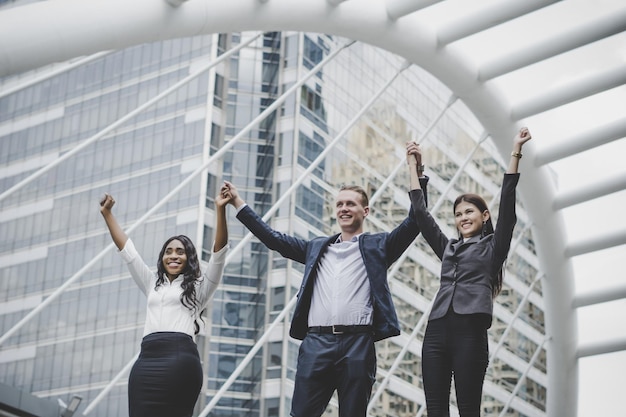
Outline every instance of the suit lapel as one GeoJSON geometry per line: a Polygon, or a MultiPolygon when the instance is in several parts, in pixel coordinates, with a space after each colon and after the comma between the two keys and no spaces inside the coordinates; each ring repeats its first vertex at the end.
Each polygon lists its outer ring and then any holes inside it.
{"type": "Polygon", "coordinates": [[[455,241],[456,242],[451,243],[451,249],[453,253],[457,253],[459,250],[477,242],[481,239],[480,235],[475,235],[468,239],[466,239],[462,241],[460,239],[455,241]]]}

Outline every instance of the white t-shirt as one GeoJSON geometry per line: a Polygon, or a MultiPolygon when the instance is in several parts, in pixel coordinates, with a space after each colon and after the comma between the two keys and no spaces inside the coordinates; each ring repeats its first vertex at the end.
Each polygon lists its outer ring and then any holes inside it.
{"type": "Polygon", "coordinates": [[[155,291],[155,285],[157,278],[156,274],[145,263],[136,250],[132,241],[129,238],[124,247],[119,253],[126,263],[133,278],[141,290],[147,297],[147,311],[143,336],[156,332],[182,332],[194,337],[194,321],[213,295],[222,278],[226,255],[230,246],[227,245],[219,251],[212,254],[207,268],[196,284],[196,298],[199,306],[193,311],[182,304],[180,298],[183,291],[181,287],[183,280],[182,274],[171,282],[167,278],[155,291]]]}

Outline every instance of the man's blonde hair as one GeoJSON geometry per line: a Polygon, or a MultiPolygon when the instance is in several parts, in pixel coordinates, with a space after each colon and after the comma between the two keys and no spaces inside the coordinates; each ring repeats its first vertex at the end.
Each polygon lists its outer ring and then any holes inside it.
{"type": "Polygon", "coordinates": [[[368,207],[369,205],[369,199],[367,193],[361,186],[355,185],[345,185],[340,188],[340,192],[341,191],[347,190],[356,192],[361,195],[362,205],[364,207],[368,207]]]}

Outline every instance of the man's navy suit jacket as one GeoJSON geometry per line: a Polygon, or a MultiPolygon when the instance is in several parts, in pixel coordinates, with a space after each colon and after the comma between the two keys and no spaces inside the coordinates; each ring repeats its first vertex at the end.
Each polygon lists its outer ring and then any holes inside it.
{"type": "MultiPolygon", "coordinates": [[[[365,232],[358,237],[361,253],[369,280],[373,310],[373,339],[376,341],[400,334],[400,329],[387,280],[387,269],[393,264],[415,239],[420,232],[413,214],[409,209],[409,215],[400,225],[390,232],[370,234],[365,232]]],[[[314,280],[316,276],[319,262],[329,245],[336,241],[340,234],[306,240],[281,233],[270,228],[248,205],[238,212],[237,217],[258,239],[270,249],[278,252],[283,256],[305,265],[304,273],[290,329],[290,336],[303,341],[308,331],[308,319],[314,280]]],[[[423,189],[426,185],[427,179],[421,179],[423,189]]]]}

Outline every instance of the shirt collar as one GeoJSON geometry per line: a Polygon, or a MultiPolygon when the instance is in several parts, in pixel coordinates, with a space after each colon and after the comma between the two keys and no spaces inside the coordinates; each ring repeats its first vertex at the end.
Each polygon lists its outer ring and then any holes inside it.
{"type": "MultiPolygon", "coordinates": [[[[351,238],[349,242],[357,242],[359,237],[364,233],[359,233],[361,234],[356,235],[351,238]]],[[[342,234],[340,233],[334,243],[341,243],[343,242],[342,238],[342,234]]]]}
{"type": "Polygon", "coordinates": [[[462,238],[460,239],[460,243],[462,244],[478,242],[481,238],[481,236],[479,235],[475,235],[471,237],[466,239],[462,238]]]}

